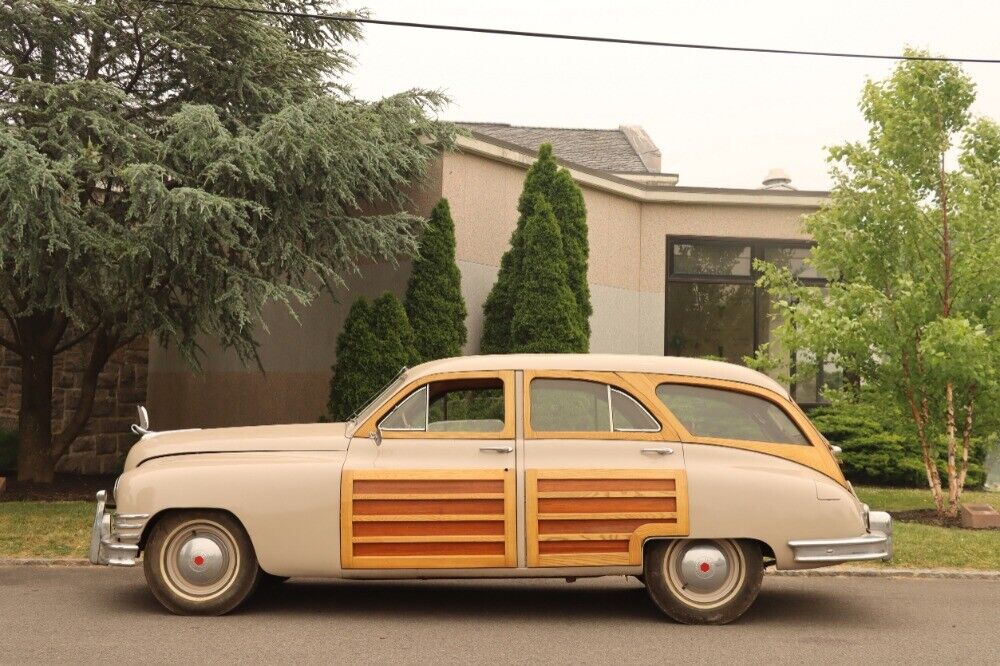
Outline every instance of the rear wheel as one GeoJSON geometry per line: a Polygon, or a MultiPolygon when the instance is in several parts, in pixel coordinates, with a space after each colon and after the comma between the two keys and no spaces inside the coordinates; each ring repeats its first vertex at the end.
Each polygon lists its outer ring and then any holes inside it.
{"type": "Polygon", "coordinates": [[[738,618],[748,609],[758,595],[763,575],[763,564],[760,549],[753,541],[722,539],[687,540],[657,541],[648,546],[644,564],[644,576],[648,593],[660,610],[676,621],[688,624],[725,624],[738,618]]]}
{"type": "Polygon", "coordinates": [[[172,612],[187,615],[219,615],[227,613],[244,601],[258,584],[260,571],[251,542],[242,525],[228,513],[216,511],[199,511],[169,514],[156,524],[147,542],[143,560],[144,571],[149,588],[160,603],[172,612]]]}

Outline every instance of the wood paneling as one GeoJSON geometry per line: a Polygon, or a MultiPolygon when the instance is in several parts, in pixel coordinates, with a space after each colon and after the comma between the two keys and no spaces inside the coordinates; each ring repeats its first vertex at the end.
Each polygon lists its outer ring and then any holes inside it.
{"type": "Polygon", "coordinates": [[[651,536],[680,536],[688,534],[688,504],[684,470],[554,469],[526,471],[528,566],[604,566],[622,564],[641,564],[642,541],[651,536]]]}
{"type": "Polygon", "coordinates": [[[514,471],[497,470],[348,470],[343,473],[341,493],[341,555],[343,568],[403,569],[408,568],[496,568],[516,566],[516,518],[514,471]]]}

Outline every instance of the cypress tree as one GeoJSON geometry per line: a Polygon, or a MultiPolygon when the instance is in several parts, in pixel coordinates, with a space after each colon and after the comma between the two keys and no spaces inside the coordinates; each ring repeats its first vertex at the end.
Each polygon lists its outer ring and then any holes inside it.
{"type": "Polygon", "coordinates": [[[568,272],[559,225],[550,206],[541,194],[535,194],[530,204],[533,212],[527,219],[523,231],[523,264],[514,302],[514,313],[511,325],[511,352],[540,353],[566,353],[586,351],[587,341],[580,327],[576,301],[568,281],[568,272]]]}
{"type": "Polygon", "coordinates": [[[405,308],[413,331],[416,349],[423,361],[460,355],[467,336],[465,321],[467,311],[461,291],[461,275],[455,260],[456,244],[454,226],[447,199],[441,199],[432,211],[429,222],[420,242],[420,256],[414,263],[405,298],[405,308]]]}
{"type": "Polygon", "coordinates": [[[327,408],[329,416],[334,421],[346,420],[359,407],[379,389],[378,380],[374,375],[376,364],[377,341],[373,329],[372,306],[365,298],[359,298],[352,305],[342,331],[337,338],[336,349],[336,363],[333,367],[333,376],[330,383],[330,392],[327,408]]]}
{"type": "Polygon", "coordinates": [[[589,285],[587,279],[589,251],[588,229],[586,219],[586,208],[581,190],[573,180],[568,170],[560,169],[553,181],[549,199],[555,216],[560,225],[567,267],[567,277],[569,286],[574,295],[577,307],[578,326],[585,336],[586,345],[583,351],[589,351],[590,327],[590,317],[593,311],[590,299],[589,285]]]}
{"type": "Polygon", "coordinates": [[[536,194],[546,199],[558,172],[558,167],[549,144],[543,144],[539,149],[538,159],[528,171],[518,205],[519,219],[510,239],[510,248],[503,255],[496,283],[484,303],[484,318],[480,349],[482,353],[508,353],[512,351],[511,328],[522,263],[522,249],[521,236],[526,223],[532,213],[536,194]]]}
{"type": "Polygon", "coordinates": [[[397,297],[388,292],[371,303],[361,297],[353,303],[336,346],[337,359],[333,371],[328,402],[329,417],[334,421],[343,421],[351,416],[395,376],[403,366],[411,366],[419,362],[412,330],[402,304],[397,297]]]}

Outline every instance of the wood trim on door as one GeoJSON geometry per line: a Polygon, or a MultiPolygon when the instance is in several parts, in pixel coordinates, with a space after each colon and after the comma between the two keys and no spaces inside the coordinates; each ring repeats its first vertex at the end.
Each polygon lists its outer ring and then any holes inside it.
{"type": "Polygon", "coordinates": [[[381,406],[354,432],[353,437],[369,437],[377,423],[400,402],[422,386],[435,382],[466,379],[490,379],[497,378],[502,380],[504,388],[504,406],[505,416],[503,429],[498,432],[437,432],[415,431],[383,431],[382,436],[386,439],[488,439],[493,440],[514,438],[515,399],[514,394],[514,370],[493,371],[475,371],[447,372],[424,376],[410,382],[398,391],[381,406]]]}
{"type": "Polygon", "coordinates": [[[341,483],[341,560],[343,569],[483,568],[516,567],[516,503],[515,472],[511,469],[491,470],[344,470],[341,483]]]}
{"type": "Polygon", "coordinates": [[[527,564],[533,567],[640,565],[642,561],[642,545],[647,538],[658,536],[684,536],[689,534],[688,495],[685,471],[678,469],[528,469],[526,473],[527,564]]]}

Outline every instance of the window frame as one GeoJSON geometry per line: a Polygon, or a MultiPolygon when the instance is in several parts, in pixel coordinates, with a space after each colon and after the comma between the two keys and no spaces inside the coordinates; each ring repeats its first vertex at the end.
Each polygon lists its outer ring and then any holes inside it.
{"type": "Polygon", "coordinates": [[[497,432],[463,431],[391,430],[381,430],[382,439],[475,440],[514,440],[515,424],[514,370],[484,370],[476,371],[446,372],[423,376],[408,382],[376,409],[368,419],[353,433],[352,437],[370,437],[380,422],[405,400],[422,387],[428,387],[428,406],[429,404],[429,385],[436,382],[458,381],[476,379],[498,379],[503,383],[504,406],[504,417],[503,428],[497,432]]]}
{"type": "MultiPolygon", "coordinates": [[[[766,238],[682,235],[666,235],[666,265],[664,287],[664,318],[663,355],[670,355],[670,319],[668,312],[670,283],[693,283],[750,286],[753,324],[752,337],[752,348],[755,353],[763,343],[763,321],[760,309],[760,296],[763,290],[755,285],[761,274],[752,267],[755,259],[765,259],[765,250],[776,248],[812,248],[816,245],[815,241],[766,238]],[[746,245],[750,247],[751,272],[748,276],[675,273],[673,247],[679,244],[730,246],[746,245]]],[[[818,376],[815,400],[796,402],[806,408],[811,408],[827,404],[819,398],[824,374],[821,369],[818,376]]],[[[799,283],[808,286],[826,287],[830,284],[828,278],[799,277],[799,283]]],[[[790,351],[790,371],[795,372],[795,353],[790,351]]],[[[795,396],[795,384],[790,385],[790,394],[795,396]]]]}
{"type": "MultiPolygon", "coordinates": [[[[649,403],[649,396],[615,372],[540,370],[525,370],[523,379],[524,440],[581,439],[632,441],[679,441],[673,427],[664,418],[665,409],[657,398],[656,403],[661,409],[649,403]],[[534,379],[559,379],[583,381],[604,384],[610,389],[617,390],[633,400],[649,414],[659,427],[656,431],[648,430],[572,431],[539,431],[534,429],[531,422],[531,384],[534,379]]],[[[609,420],[611,407],[609,394],[609,420]]]]}

